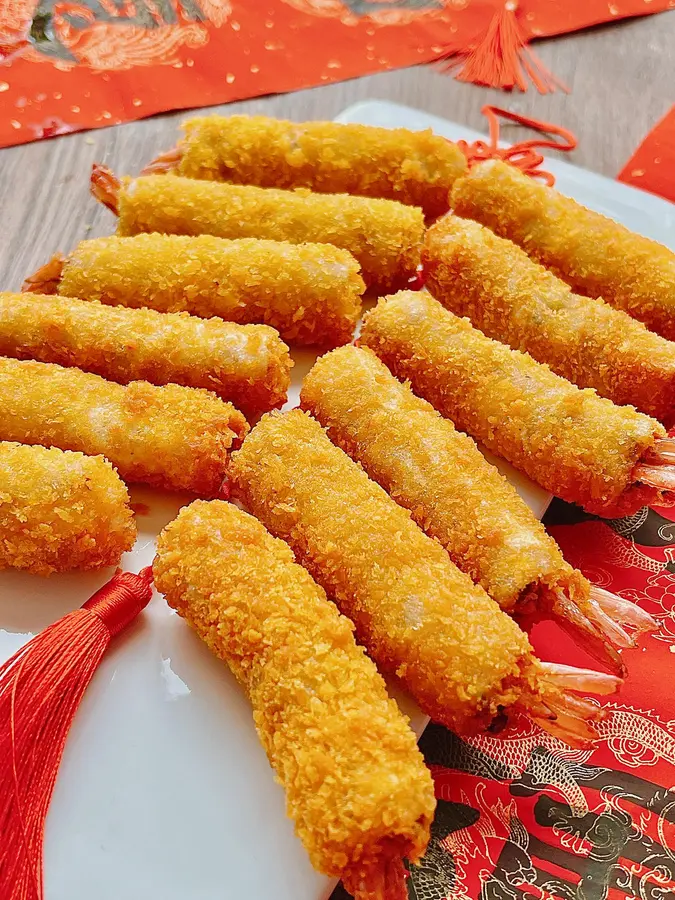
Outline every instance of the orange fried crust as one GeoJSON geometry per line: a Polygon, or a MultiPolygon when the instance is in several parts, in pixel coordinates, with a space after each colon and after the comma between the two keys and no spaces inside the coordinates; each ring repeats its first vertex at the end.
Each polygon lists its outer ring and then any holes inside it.
{"type": "Polygon", "coordinates": [[[378,306],[366,316],[360,342],[372,349],[398,377],[410,379],[412,389],[466,432],[552,493],[601,516],[624,516],[658,500],[657,490],[633,483],[633,471],[637,463],[665,431],[658,422],[629,407],[619,407],[588,389],[579,389],[527,355],[492,340],[444,308],[426,292],[403,291],[379,301],[378,306]]]}
{"type": "Polygon", "coordinates": [[[528,254],[549,268],[580,294],[596,298],[601,297],[609,304],[624,311],[667,339],[675,340],[675,253],[657,242],[632,232],[616,222],[584,207],[568,197],[531,179],[512,167],[499,161],[489,161],[473,168],[469,174],[456,182],[452,195],[452,203],[458,215],[476,220],[523,247],[528,254]]]}
{"type": "Polygon", "coordinates": [[[337,349],[319,359],[304,380],[300,404],[328,429],[329,438],[363,466],[370,477],[411,513],[417,524],[446,548],[454,563],[482,587],[506,611],[511,612],[532,595],[544,599],[551,590],[562,589],[580,603],[588,599],[589,585],[585,578],[564,561],[557,545],[508,481],[488,462],[470,437],[458,431],[427,402],[415,396],[408,385],[397,381],[372,351],[349,346],[337,349]]]}
{"type": "Polygon", "coordinates": [[[395,129],[317,121],[298,123],[259,116],[212,116],[192,118],[183,123],[185,138],[179,144],[180,160],[176,172],[187,177],[279,188],[307,187],[322,193],[345,193],[386,198],[423,208],[426,215],[435,217],[448,210],[448,191],[456,178],[466,172],[466,159],[457,145],[427,130],[416,132],[401,128],[395,129]]]}
{"type": "MultiPolygon", "coordinates": [[[[144,231],[188,235],[212,235],[222,238],[257,238],[301,244],[311,242],[330,244],[350,252],[360,264],[363,277],[368,284],[383,290],[389,290],[404,283],[414,275],[419,262],[424,229],[423,212],[419,209],[388,200],[355,197],[347,194],[316,194],[304,189],[290,191],[207,182],[170,175],[152,175],[134,179],[124,178],[120,189],[118,235],[134,235],[144,231]]],[[[333,268],[328,260],[322,264],[342,282],[347,274],[345,262],[333,268]]]]}
{"type": "Polygon", "coordinates": [[[320,425],[305,412],[294,410],[284,414],[266,413],[230,461],[233,490],[272,533],[288,541],[296,555],[355,625],[357,636],[383,671],[394,672],[425,711],[435,719],[461,731],[488,725],[501,706],[511,707],[525,690],[534,689],[538,670],[527,637],[485,592],[455,567],[440,544],[425,535],[411,519],[363,470],[329,440],[320,425]]]}
{"type": "Polygon", "coordinates": [[[250,415],[282,406],[286,399],[292,363],[287,347],[272,328],[264,325],[242,325],[227,323],[215,318],[205,321],[185,314],[162,314],[149,309],[115,308],[84,300],[28,293],[0,293],[0,354],[21,359],[32,359],[77,367],[124,384],[134,380],[145,380],[155,384],[175,383],[209,389],[250,415]]]}
{"type": "Polygon", "coordinates": [[[572,293],[568,285],[528,257],[524,251],[475,222],[447,215],[427,232],[423,257],[427,288],[442,304],[457,315],[470,317],[473,325],[490,337],[528,353],[540,362],[549,364],[554,372],[582,387],[591,387],[618,405],[630,404],[669,425],[675,412],[675,345],[653,333],[627,314],[602,302],[572,293]]]}
{"type": "Polygon", "coordinates": [[[285,791],[288,812],[315,868],[336,878],[348,871],[353,878],[363,869],[384,864],[393,855],[418,860],[427,845],[435,804],[433,785],[406,719],[388,696],[383,679],[353,637],[353,627],[294,558],[287,545],[271,536],[253,517],[222,501],[195,501],[161,532],[153,568],[157,588],[219,658],[226,662],[245,689],[252,703],[257,731],[272,766],[285,791]]]}
{"type": "Polygon", "coordinates": [[[185,490],[208,496],[217,495],[223,481],[228,450],[249,430],[244,417],[232,406],[208,391],[171,384],[159,387],[140,380],[123,386],[82,371],[39,362],[0,358],[0,439],[80,451],[89,455],[102,454],[108,458],[126,481],[146,483],[171,490],[185,490]]]}
{"type": "Polygon", "coordinates": [[[100,456],[88,457],[80,453],[0,441],[0,569],[15,568],[43,575],[75,569],[93,569],[117,564],[123,552],[132,549],[136,536],[136,527],[126,487],[108,461],[100,456]]]}
{"type": "Polygon", "coordinates": [[[365,288],[357,263],[348,252],[326,244],[294,244],[250,238],[230,241],[208,235],[192,237],[182,235],[140,234],[133,237],[107,237],[81,242],[65,263],[59,294],[130,307],[149,307],[160,312],[185,312],[204,318],[217,317],[240,324],[261,323],[276,328],[290,344],[333,347],[350,341],[361,312],[361,296],[365,288]]]}

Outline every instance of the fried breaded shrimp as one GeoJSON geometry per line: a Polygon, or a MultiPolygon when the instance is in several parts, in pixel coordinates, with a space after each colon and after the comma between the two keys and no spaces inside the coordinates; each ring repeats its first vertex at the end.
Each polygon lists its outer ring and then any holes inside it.
{"type": "Polygon", "coordinates": [[[253,239],[226,240],[208,235],[192,237],[180,235],[142,234],[132,237],[106,237],[81,242],[66,259],[55,258],[26,281],[23,289],[58,294],[130,307],[148,307],[163,313],[184,311],[203,318],[217,317],[241,324],[262,323],[275,328],[291,344],[333,347],[350,341],[361,312],[361,296],[365,288],[357,263],[349,253],[326,244],[297,244],[253,239]]]}
{"type": "Polygon", "coordinates": [[[568,285],[528,257],[524,251],[475,222],[447,215],[426,233],[423,261],[427,288],[445,307],[460,316],[466,316],[486,335],[528,353],[535,359],[550,366],[554,372],[582,387],[590,387],[618,405],[629,404],[669,425],[675,415],[675,344],[655,334],[625,313],[602,302],[572,293],[568,285]]]}
{"type": "Polygon", "coordinates": [[[618,223],[531,179],[513,167],[492,159],[474,167],[467,176],[456,181],[452,195],[452,204],[457,214],[481,222],[499,235],[520,245],[531,256],[549,268],[580,294],[603,300],[641,321],[651,330],[670,340],[675,340],[675,253],[661,244],[630,231],[618,223]]]}
{"type": "Polygon", "coordinates": [[[356,895],[371,898],[372,894],[359,888],[375,886],[391,866],[403,878],[402,856],[417,861],[426,848],[435,805],[433,785],[407,720],[387,693],[383,679],[353,637],[353,627],[294,558],[287,544],[271,536],[255,518],[222,501],[195,501],[160,533],[153,571],[158,590],[220,659],[227,663],[249,695],[258,734],[286,795],[288,812],[316,870],[343,879],[356,895]]]}
{"type": "Polygon", "coordinates": [[[432,133],[431,129],[415,131],[321,121],[298,123],[260,116],[211,116],[193,117],[182,124],[185,136],[174,150],[161,155],[143,173],[172,171],[185,177],[280,188],[306,187],[318,192],[343,193],[386,198],[421,207],[428,216],[437,216],[448,210],[448,193],[455,179],[466,172],[466,159],[457,145],[432,133]]]}
{"type": "MultiPolygon", "coordinates": [[[[287,540],[297,557],[355,624],[357,637],[383,672],[394,672],[424,711],[436,720],[462,732],[489,726],[496,715],[515,707],[528,711],[546,728],[555,718],[554,707],[561,712],[553,727],[568,727],[568,737],[576,742],[592,739],[594,730],[589,721],[599,710],[574,697],[570,700],[580,718],[567,719],[572,709],[535,656],[525,634],[478,585],[456,567],[440,544],[430,538],[411,520],[409,512],[396,504],[364,471],[328,439],[320,425],[305,412],[294,410],[283,414],[267,413],[229,461],[234,492],[272,533],[287,540]]],[[[593,673],[608,690],[616,688],[616,678],[593,673]]],[[[583,691],[586,681],[583,673],[578,684],[583,691]]]]}
{"type": "Polygon", "coordinates": [[[655,627],[652,619],[634,604],[612,594],[611,616],[604,611],[607,599],[563,559],[557,545],[508,481],[486,460],[472,439],[458,431],[426,401],[414,395],[409,386],[398,381],[370,349],[348,346],[332,351],[318,360],[303,381],[300,404],[328,429],[328,436],[363,467],[397,502],[409,510],[419,526],[443,545],[456,565],[485,589],[504,611],[526,619],[556,618],[576,641],[618,674],[626,674],[616,649],[634,645],[634,639],[621,627],[622,622],[642,630],[655,627]]]}
{"type": "Polygon", "coordinates": [[[108,461],[101,456],[88,457],[80,453],[0,441],[0,569],[13,568],[44,575],[76,569],[93,569],[117,564],[123,552],[130,550],[136,540],[136,527],[126,487],[108,461]]]}
{"type": "Polygon", "coordinates": [[[101,454],[107,457],[127,482],[143,482],[170,490],[184,490],[207,496],[216,495],[222,487],[228,451],[246,434],[248,427],[244,417],[232,406],[208,391],[171,384],[159,387],[140,380],[123,386],[78,369],[37,362],[0,358],[0,439],[80,451],[90,456],[101,454]]]}
{"type": "MultiPolygon", "coordinates": [[[[461,429],[552,493],[601,516],[624,516],[659,500],[659,491],[649,486],[641,467],[666,433],[658,422],[629,407],[619,407],[588,389],[579,389],[527,355],[492,340],[444,308],[426,292],[403,291],[381,300],[365,319],[360,341],[373,350],[398,377],[410,380],[412,388],[461,429]]],[[[670,473],[666,466],[663,471],[666,480],[670,473]]]]}
{"type": "MultiPolygon", "coordinates": [[[[351,253],[361,266],[361,274],[367,284],[382,290],[402,285],[415,275],[419,262],[424,229],[422,210],[389,200],[356,197],[346,194],[316,194],[304,189],[290,191],[208,182],[174,176],[147,176],[119,181],[103,167],[95,167],[92,173],[92,194],[119,214],[118,235],[134,235],[145,231],[185,235],[212,235],[222,238],[256,238],[302,244],[309,242],[333,245],[351,253]]],[[[334,273],[344,279],[346,274],[339,264],[334,273]]],[[[327,271],[334,271],[327,261],[327,271]]]]}
{"type": "Polygon", "coordinates": [[[31,359],[79,368],[124,384],[134,380],[145,380],[157,385],[172,383],[209,389],[223,399],[229,400],[249,415],[280,407],[286,400],[292,363],[288,349],[274,329],[263,325],[237,325],[214,318],[206,321],[184,314],[162,314],[149,309],[115,308],[86,300],[27,293],[0,293],[0,354],[21,359],[31,359]]]}

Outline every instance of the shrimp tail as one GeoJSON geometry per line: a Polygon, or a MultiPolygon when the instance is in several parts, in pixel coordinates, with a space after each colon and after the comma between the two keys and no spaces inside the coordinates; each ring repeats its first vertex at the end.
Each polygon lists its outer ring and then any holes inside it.
{"type": "Polygon", "coordinates": [[[50,261],[43,265],[31,275],[26,278],[21,287],[21,292],[28,292],[46,294],[57,294],[63,270],[66,260],[61,254],[55,254],[50,261]]]}
{"type": "Polygon", "coordinates": [[[599,737],[596,724],[606,718],[607,713],[592,700],[575,696],[574,692],[586,692],[604,695],[616,693],[623,681],[614,675],[553,663],[541,663],[542,670],[539,679],[541,696],[536,699],[525,694],[518,705],[543,729],[574,747],[585,749],[591,748],[599,737]],[[542,703],[549,713],[543,714],[542,703]]]}
{"type": "Polygon", "coordinates": [[[121,185],[120,181],[111,170],[102,164],[93,163],[90,179],[90,190],[95,199],[104,205],[116,215],[118,215],[118,208],[119,194],[121,185]]]}
{"type": "Polygon", "coordinates": [[[181,148],[177,146],[160,154],[141,170],[141,175],[163,174],[167,174],[176,170],[182,158],[183,152],[181,148]]]}
{"type": "MultiPolygon", "coordinates": [[[[551,616],[564,631],[570,635],[577,645],[619,677],[626,677],[626,667],[617,650],[618,647],[632,646],[630,643],[626,644],[624,638],[631,639],[610,617],[604,614],[600,617],[589,615],[578,606],[576,602],[561,590],[555,590],[551,607],[551,616]]],[[[593,611],[592,603],[588,611],[593,611]]]]}
{"type": "MultiPolygon", "coordinates": [[[[637,465],[633,472],[633,477],[635,481],[649,486],[661,491],[670,492],[675,491],[675,465],[661,460],[656,459],[652,462],[644,462],[637,465]]],[[[650,456],[650,460],[654,457],[650,456]]]]}
{"type": "Polygon", "coordinates": [[[343,873],[343,882],[347,890],[354,896],[355,900],[407,900],[408,896],[407,885],[407,874],[403,860],[399,857],[376,863],[368,867],[359,866],[343,873]]]}
{"type": "Polygon", "coordinates": [[[636,638],[639,634],[655,630],[659,626],[655,619],[635,603],[596,585],[591,585],[590,597],[591,605],[594,610],[599,609],[605,618],[609,618],[627,639],[629,643],[624,646],[636,646],[636,638]],[[633,635],[628,635],[623,628],[623,624],[634,629],[633,635]]]}

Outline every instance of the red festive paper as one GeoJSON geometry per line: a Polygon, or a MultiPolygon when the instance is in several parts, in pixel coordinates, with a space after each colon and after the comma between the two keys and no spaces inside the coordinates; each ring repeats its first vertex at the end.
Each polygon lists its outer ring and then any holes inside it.
{"type": "Polygon", "coordinates": [[[395,0],[125,0],[0,0],[0,147],[47,136],[136,119],[168,109],[197,107],[332,82],[368,73],[430,61],[441,55],[469,49],[478,44],[496,15],[515,15],[523,40],[558,34],[614,19],[659,12],[675,5],[675,0],[569,0],[561,3],[547,0],[395,0]]]}
{"type": "Polygon", "coordinates": [[[658,195],[675,202],[675,105],[671,109],[649,134],[638,148],[619,175],[618,180],[658,195]]]}

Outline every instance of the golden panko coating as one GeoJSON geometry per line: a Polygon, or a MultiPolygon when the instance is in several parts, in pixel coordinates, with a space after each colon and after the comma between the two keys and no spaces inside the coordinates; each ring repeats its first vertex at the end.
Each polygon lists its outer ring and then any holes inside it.
{"type": "Polygon", "coordinates": [[[516,245],[475,222],[449,215],[438,221],[426,234],[423,259],[427,289],[448,309],[460,316],[465,316],[486,335],[528,353],[539,362],[548,364],[554,372],[581,387],[589,387],[619,405],[629,404],[669,425],[675,413],[675,344],[651,332],[629,315],[602,302],[572,293],[570,287],[532,259],[516,245]]]}
{"type": "MultiPolygon", "coordinates": [[[[347,194],[317,194],[301,188],[291,191],[209,182],[168,175],[153,175],[123,179],[118,198],[118,235],[134,235],[144,231],[186,235],[212,235],[222,238],[257,238],[301,244],[309,242],[333,245],[351,253],[361,266],[361,273],[366,283],[381,290],[390,290],[399,287],[415,275],[419,263],[424,229],[424,217],[420,208],[405,206],[395,201],[352,196],[347,194]]],[[[328,271],[344,279],[346,262],[334,268],[327,264],[328,271]]]]}
{"type": "Polygon", "coordinates": [[[210,235],[190,236],[151,233],[127,237],[110,236],[81,242],[66,260],[58,290],[60,294],[129,307],[148,307],[163,313],[184,311],[203,318],[217,317],[241,324],[263,323],[278,330],[282,338],[292,344],[333,347],[350,341],[361,312],[361,296],[365,288],[356,260],[347,252],[327,244],[296,244],[251,238],[228,240],[210,235]]]}
{"type": "Polygon", "coordinates": [[[229,400],[249,415],[280,407],[286,400],[292,363],[288,349],[274,329],[264,325],[239,325],[216,319],[203,320],[184,313],[163,314],[150,309],[116,308],[85,300],[31,293],[0,293],[0,354],[21,359],[31,359],[79,368],[123,384],[136,380],[145,380],[157,385],[174,383],[211,390],[222,399],[229,400]]]}
{"type": "Polygon", "coordinates": [[[347,346],[333,351],[320,358],[304,379],[300,404],[328,429],[329,438],[362,465],[370,477],[411,513],[418,525],[446,548],[455,564],[476,582],[507,612],[518,611],[519,604],[562,588],[581,603],[588,598],[589,586],[585,578],[564,560],[555,542],[506,478],[488,462],[470,437],[458,431],[425,400],[415,396],[409,386],[398,381],[370,349],[347,346]]]}
{"type": "Polygon", "coordinates": [[[418,860],[427,845],[435,805],[433,785],[406,719],[388,696],[383,679],[353,637],[353,627],[302,567],[296,564],[288,546],[270,535],[255,518],[222,501],[195,501],[161,532],[153,568],[156,586],[217,657],[226,662],[246,690],[252,704],[257,731],[277,777],[285,790],[288,812],[315,868],[329,875],[345,877],[353,891],[371,870],[383,867],[391,858],[418,860]]]}
{"type": "Polygon", "coordinates": [[[437,216],[448,210],[448,193],[456,178],[466,172],[466,159],[458,146],[429,130],[415,131],[322,121],[298,123],[260,116],[224,116],[212,115],[189,119],[182,125],[186,135],[179,145],[180,158],[176,168],[178,174],[187,177],[279,188],[306,187],[318,192],[343,193],[386,198],[421,207],[428,216],[437,216]]]}
{"type": "Polygon", "coordinates": [[[108,461],[100,456],[86,456],[81,453],[0,441],[0,569],[13,568],[44,575],[76,569],[93,569],[118,564],[123,552],[130,550],[136,538],[136,527],[126,487],[108,461]]]}
{"type": "Polygon", "coordinates": [[[357,639],[363,644],[382,671],[395,673],[423,709],[436,720],[461,731],[486,726],[502,707],[509,708],[527,695],[538,694],[538,666],[526,636],[486,593],[455,566],[441,545],[430,538],[411,520],[409,512],[396,504],[364,471],[328,439],[320,425],[306,413],[295,410],[285,413],[268,413],[261,419],[229,462],[233,491],[272,533],[287,540],[297,557],[356,626],[357,639]]]}
{"type": "Polygon", "coordinates": [[[0,358],[0,439],[80,451],[91,456],[101,454],[107,457],[127,482],[143,482],[170,490],[183,490],[206,496],[217,495],[223,483],[228,452],[248,431],[246,420],[235,408],[208,391],[171,384],[157,387],[141,380],[123,386],[77,369],[38,362],[0,358]]]}
{"type": "Polygon", "coordinates": [[[633,482],[633,470],[641,459],[666,432],[658,422],[629,407],[619,407],[590,389],[579,389],[527,355],[492,340],[444,308],[426,292],[403,291],[382,299],[366,317],[360,341],[372,349],[397,377],[410,380],[412,388],[461,429],[552,493],[601,516],[627,515],[658,500],[659,491],[633,482]]]}
{"type": "Polygon", "coordinates": [[[511,166],[495,159],[474,167],[469,174],[456,182],[452,194],[452,204],[457,214],[480,222],[501,236],[519,244],[531,256],[550,269],[580,294],[603,300],[641,321],[651,330],[670,340],[675,340],[675,253],[657,242],[632,232],[618,223],[535,181],[511,166]]]}

